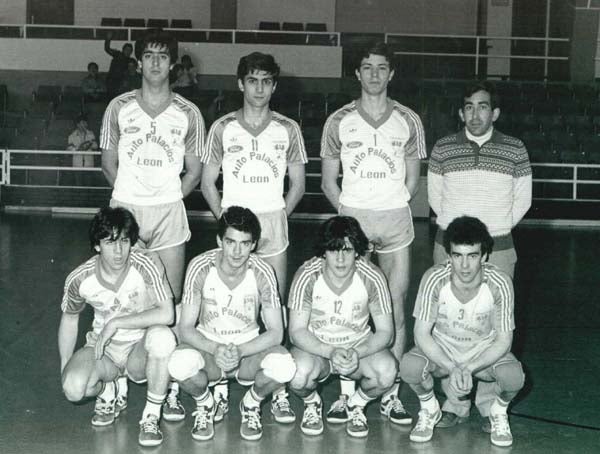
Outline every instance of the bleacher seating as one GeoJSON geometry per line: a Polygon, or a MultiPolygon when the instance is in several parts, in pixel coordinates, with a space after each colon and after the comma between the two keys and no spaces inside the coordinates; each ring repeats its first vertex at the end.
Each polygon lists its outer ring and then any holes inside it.
{"type": "Polygon", "coordinates": [[[147,22],[147,27],[150,28],[167,28],[169,27],[169,23],[168,19],[160,18],[149,18],[147,22]]]}
{"type": "Polygon", "coordinates": [[[124,24],[123,23],[121,18],[113,18],[103,17],[101,20],[101,26],[112,27],[120,27],[124,24]]]}
{"type": "Polygon", "coordinates": [[[146,26],[146,20],[143,18],[125,18],[123,21],[123,26],[126,27],[145,28],[146,26]]]}
{"type": "Polygon", "coordinates": [[[170,27],[173,28],[178,28],[191,29],[192,27],[192,21],[189,19],[172,19],[171,22],[170,27]]]}

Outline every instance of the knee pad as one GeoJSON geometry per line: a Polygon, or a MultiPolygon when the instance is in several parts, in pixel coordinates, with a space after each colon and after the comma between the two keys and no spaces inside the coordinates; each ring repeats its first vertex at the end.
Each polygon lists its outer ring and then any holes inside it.
{"type": "Polygon", "coordinates": [[[182,349],[180,350],[175,350],[171,356],[168,365],[168,371],[172,378],[178,381],[184,381],[192,377],[198,373],[198,371],[204,368],[205,362],[200,352],[193,349],[182,349]]]}
{"type": "Polygon", "coordinates": [[[176,349],[176,341],[173,332],[168,328],[163,326],[161,327],[150,327],[147,332],[144,346],[149,355],[162,358],[167,357],[176,349]]]}
{"type": "Polygon", "coordinates": [[[279,383],[287,383],[291,381],[296,372],[296,364],[291,354],[289,353],[270,353],[265,356],[260,365],[265,375],[270,378],[279,383]]]}

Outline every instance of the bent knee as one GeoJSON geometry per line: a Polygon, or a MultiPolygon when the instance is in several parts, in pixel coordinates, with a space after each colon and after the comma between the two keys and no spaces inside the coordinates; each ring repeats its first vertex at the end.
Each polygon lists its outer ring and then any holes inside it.
{"type": "Polygon", "coordinates": [[[424,381],[426,377],[426,369],[427,363],[426,359],[410,352],[404,355],[401,360],[399,366],[399,375],[404,382],[415,385],[424,381]]]}
{"type": "Polygon", "coordinates": [[[498,364],[495,368],[496,379],[499,386],[502,391],[513,392],[517,392],[523,388],[525,380],[525,376],[522,365],[519,361],[512,361],[498,364]]]}
{"type": "Polygon", "coordinates": [[[153,326],[147,329],[144,347],[150,357],[165,358],[169,357],[172,354],[176,347],[176,339],[171,329],[165,326],[153,326]]]}
{"type": "Polygon", "coordinates": [[[83,377],[79,377],[73,374],[68,374],[62,376],[62,386],[63,392],[65,396],[69,401],[74,402],[79,402],[85,397],[87,385],[87,381],[83,377]]]}
{"type": "Polygon", "coordinates": [[[182,382],[196,375],[205,365],[204,359],[201,353],[197,350],[190,348],[176,350],[172,353],[168,363],[168,371],[171,377],[178,382],[182,382]]]}

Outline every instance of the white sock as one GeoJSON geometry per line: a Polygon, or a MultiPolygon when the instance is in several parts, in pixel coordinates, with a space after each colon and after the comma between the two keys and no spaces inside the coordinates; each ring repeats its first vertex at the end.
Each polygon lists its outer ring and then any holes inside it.
{"type": "Polygon", "coordinates": [[[207,388],[203,394],[197,397],[194,397],[195,402],[197,407],[204,406],[209,408],[209,409],[213,408],[214,404],[214,400],[212,395],[209,389],[207,388]]]}
{"type": "Polygon", "coordinates": [[[363,408],[373,399],[365,394],[363,390],[359,387],[355,393],[349,398],[348,403],[348,407],[355,407],[357,406],[363,408]]]}
{"type": "Polygon", "coordinates": [[[220,383],[214,386],[213,393],[216,400],[219,395],[223,398],[223,399],[228,400],[228,384],[229,383],[225,382],[224,383],[220,383]]]}
{"type": "Polygon", "coordinates": [[[147,392],[146,403],[142,415],[142,419],[146,419],[150,415],[154,416],[158,419],[160,419],[161,411],[161,407],[165,398],[166,398],[166,394],[160,395],[152,393],[149,391],[147,392]]]}
{"type": "Polygon", "coordinates": [[[356,381],[343,378],[340,378],[340,394],[342,395],[351,396],[355,393],[356,389],[355,382],[356,381]]]}
{"type": "Polygon", "coordinates": [[[169,389],[168,393],[178,395],[179,391],[179,383],[175,381],[171,381],[169,384],[169,389]]]}
{"type": "Polygon", "coordinates": [[[261,402],[264,398],[258,395],[255,390],[253,385],[245,394],[243,398],[243,405],[247,408],[251,408],[260,407],[261,402]]]}
{"type": "Polygon", "coordinates": [[[433,390],[432,390],[427,393],[422,395],[418,395],[419,400],[421,408],[428,411],[430,414],[435,413],[440,410],[439,403],[435,397],[433,390]]]}
{"type": "Polygon", "coordinates": [[[283,386],[279,388],[272,393],[272,400],[274,400],[278,398],[287,398],[288,394],[287,394],[285,386],[283,386]]]}
{"type": "Polygon", "coordinates": [[[392,398],[394,396],[398,397],[398,393],[400,384],[399,383],[395,383],[392,387],[383,394],[381,398],[382,402],[386,402],[392,398]]]}
{"type": "Polygon", "coordinates": [[[122,376],[117,379],[117,395],[120,396],[125,396],[126,398],[128,391],[128,381],[126,376],[122,376]]]}
{"type": "Polygon", "coordinates": [[[492,404],[490,408],[490,415],[495,414],[505,414],[507,413],[507,409],[510,402],[506,402],[501,399],[497,397],[492,404]]]}
{"type": "Polygon", "coordinates": [[[98,393],[98,397],[102,398],[105,402],[108,402],[115,399],[116,395],[116,391],[115,382],[111,381],[109,382],[104,382],[103,386],[99,394],[98,393]]]}
{"type": "Polygon", "coordinates": [[[322,402],[320,397],[317,391],[316,390],[307,396],[303,398],[304,403],[307,404],[315,403],[319,404],[322,402]]]}

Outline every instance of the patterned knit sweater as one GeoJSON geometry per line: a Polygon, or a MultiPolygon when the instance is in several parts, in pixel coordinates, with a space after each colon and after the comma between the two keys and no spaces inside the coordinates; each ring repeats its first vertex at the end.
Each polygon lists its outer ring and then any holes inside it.
{"type": "Polygon", "coordinates": [[[457,217],[464,215],[477,217],[485,223],[493,237],[509,234],[512,228],[517,225],[531,206],[532,190],[532,172],[527,152],[522,141],[494,130],[491,139],[480,147],[476,143],[469,141],[464,130],[438,140],[434,147],[429,161],[428,176],[428,201],[437,216],[437,223],[444,231],[450,222],[457,217]]]}

